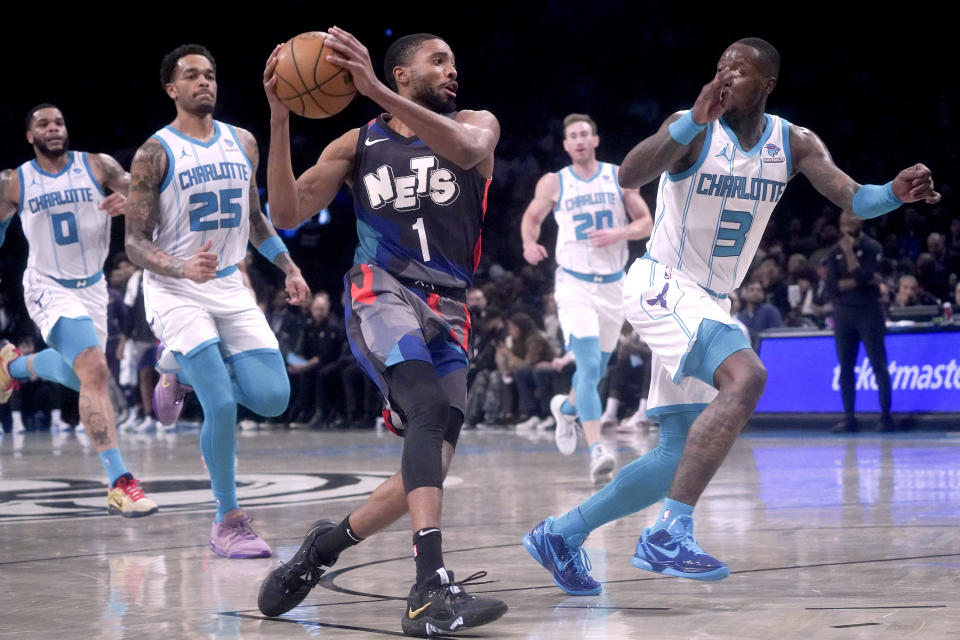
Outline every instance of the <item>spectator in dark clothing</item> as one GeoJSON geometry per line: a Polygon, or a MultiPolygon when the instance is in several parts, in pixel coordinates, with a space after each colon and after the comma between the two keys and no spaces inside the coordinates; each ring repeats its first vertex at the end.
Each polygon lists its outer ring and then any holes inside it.
{"type": "Polygon", "coordinates": [[[743,306],[742,310],[736,316],[750,332],[752,345],[756,347],[759,341],[758,334],[766,329],[779,327],[783,325],[781,313],[775,306],[764,301],[765,297],[763,285],[757,278],[749,282],[740,294],[743,306]]]}
{"type": "Polygon", "coordinates": [[[285,290],[278,290],[274,295],[268,317],[269,324],[278,341],[280,350],[285,360],[295,347],[301,335],[308,316],[308,310],[312,302],[312,295],[308,295],[300,306],[292,306],[287,303],[287,295],[285,290]]]}
{"type": "Polygon", "coordinates": [[[507,328],[511,338],[511,346],[502,345],[498,347],[496,356],[498,367],[505,380],[508,376],[515,381],[517,396],[519,422],[525,422],[535,417],[530,426],[548,416],[550,396],[538,390],[537,377],[533,374],[536,368],[547,370],[551,368],[551,362],[556,354],[553,348],[530,316],[521,312],[512,314],[507,323],[507,328]]]}
{"type": "Polygon", "coordinates": [[[766,301],[776,307],[780,314],[781,318],[789,314],[791,307],[789,301],[788,289],[784,271],[781,261],[775,254],[762,259],[758,272],[758,276],[763,286],[766,301]]]}
{"type": "Polygon", "coordinates": [[[498,346],[503,343],[506,336],[506,327],[501,310],[488,306],[480,313],[471,315],[473,330],[469,352],[470,367],[468,371],[468,393],[465,420],[465,425],[475,426],[482,423],[493,423],[502,411],[502,379],[498,371],[496,358],[498,346]]]}
{"type": "Polygon", "coordinates": [[[845,416],[832,430],[836,433],[859,431],[859,427],[855,416],[855,368],[860,341],[863,343],[877,382],[882,416],[876,427],[877,431],[891,431],[895,428],[891,416],[891,390],[884,339],[886,331],[883,310],[879,302],[879,276],[877,272],[882,249],[879,243],[861,232],[862,220],[848,212],[842,212],[840,220],[841,237],[829,257],[828,289],[832,292],[835,306],[835,339],[840,368],[839,381],[845,416]]]}
{"type": "Polygon", "coordinates": [[[922,305],[935,305],[939,302],[922,288],[917,278],[912,275],[903,275],[898,279],[897,290],[890,308],[898,308],[922,305]]]}
{"type": "Polygon", "coordinates": [[[298,388],[291,422],[306,422],[312,429],[324,426],[336,426],[340,414],[337,398],[340,394],[336,393],[338,387],[342,390],[342,380],[338,362],[342,353],[345,333],[342,327],[330,317],[330,296],[322,291],[314,294],[310,307],[310,315],[303,327],[300,339],[288,361],[287,368],[293,386],[298,388]]]}

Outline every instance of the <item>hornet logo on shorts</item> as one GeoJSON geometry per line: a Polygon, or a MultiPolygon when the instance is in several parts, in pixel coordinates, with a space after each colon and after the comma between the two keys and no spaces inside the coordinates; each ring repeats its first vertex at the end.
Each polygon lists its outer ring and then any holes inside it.
{"type": "MultiPolygon", "coordinates": [[[[100,479],[55,477],[15,481],[9,489],[0,484],[0,524],[57,520],[102,516],[108,517],[106,483],[100,479]]],[[[246,506],[270,506],[339,501],[367,496],[393,473],[263,473],[237,474],[238,499],[246,506]]],[[[160,510],[153,518],[172,513],[211,512],[214,504],[208,476],[204,475],[170,475],[141,478],[144,490],[159,504],[160,510]]],[[[445,486],[459,484],[463,480],[447,476],[445,486]]]]}
{"type": "Polygon", "coordinates": [[[647,299],[647,304],[651,306],[658,306],[658,305],[664,309],[668,309],[667,305],[666,296],[670,282],[664,284],[662,291],[653,299],[647,299]]]}
{"type": "Polygon", "coordinates": [[[780,163],[785,162],[785,158],[780,155],[781,148],[775,144],[771,143],[767,143],[764,147],[769,157],[762,157],[762,161],[765,163],[780,163]]]}

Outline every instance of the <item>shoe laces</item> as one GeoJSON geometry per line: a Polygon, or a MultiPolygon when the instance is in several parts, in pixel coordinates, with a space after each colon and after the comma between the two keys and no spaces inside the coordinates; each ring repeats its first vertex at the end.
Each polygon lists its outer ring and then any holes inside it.
{"type": "Polygon", "coordinates": [[[140,487],[137,478],[122,478],[118,481],[117,485],[129,498],[135,502],[145,498],[145,494],[140,487]]]}
{"type": "Polygon", "coordinates": [[[563,568],[565,569],[572,565],[577,573],[588,573],[592,568],[592,564],[584,548],[581,546],[575,551],[568,551],[569,555],[568,560],[564,563],[563,568]]]}
{"type": "Polygon", "coordinates": [[[238,538],[249,539],[254,539],[258,538],[258,534],[253,529],[251,525],[253,518],[245,514],[224,523],[231,529],[231,535],[238,538]]]}
{"type": "Polygon", "coordinates": [[[473,598],[462,589],[462,586],[472,582],[477,585],[484,584],[477,581],[487,576],[487,572],[482,570],[472,574],[465,579],[441,585],[440,589],[444,592],[445,597],[449,597],[450,601],[460,601],[466,599],[473,598]]]}

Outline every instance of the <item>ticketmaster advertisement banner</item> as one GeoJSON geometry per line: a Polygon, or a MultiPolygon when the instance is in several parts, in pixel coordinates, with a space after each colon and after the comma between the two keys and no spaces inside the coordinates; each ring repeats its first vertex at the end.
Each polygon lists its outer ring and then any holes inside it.
{"type": "MultiPolygon", "coordinates": [[[[758,353],[768,371],[766,390],[757,407],[757,413],[839,413],[843,411],[839,385],[839,365],[833,335],[764,338],[758,353]]],[[[960,332],[887,334],[886,344],[892,389],[892,408],[894,412],[960,412],[960,332]]],[[[861,344],[855,369],[856,391],[856,408],[858,412],[879,412],[878,392],[873,370],[861,344]]]]}

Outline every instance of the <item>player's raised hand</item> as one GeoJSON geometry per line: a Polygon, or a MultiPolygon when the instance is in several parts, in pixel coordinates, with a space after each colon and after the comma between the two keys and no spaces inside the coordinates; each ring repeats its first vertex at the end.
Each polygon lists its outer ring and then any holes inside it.
{"type": "Polygon", "coordinates": [[[288,273],[285,279],[285,290],[288,296],[287,303],[291,305],[298,305],[302,303],[310,293],[309,287],[299,270],[288,273]]]}
{"type": "Polygon", "coordinates": [[[922,200],[929,204],[934,204],[940,201],[941,195],[935,190],[931,170],[923,164],[918,163],[898,173],[892,184],[893,193],[903,202],[914,202],[922,200]]]}
{"type": "Polygon", "coordinates": [[[381,84],[374,71],[367,48],[351,34],[335,26],[330,28],[328,38],[324,41],[337,53],[327,56],[328,61],[348,70],[352,76],[354,85],[359,93],[368,97],[376,86],[381,84]]]}
{"type": "Polygon", "coordinates": [[[197,283],[203,283],[212,280],[216,278],[218,259],[218,255],[210,251],[212,244],[212,240],[208,239],[206,243],[199,249],[195,255],[186,260],[184,265],[183,276],[197,283]]]}
{"type": "Polygon", "coordinates": [[[289,108],[277,97],[276,88],[278,78],[275,73],[279,53],[283,45],[278,44],[268,58],[265,67],[263,77],[263,83],[264,89],[271,111],[271,117],[289,118],[289,108]]]}
{"type": "Polygon", "coordinates": [[[691,110],[691,116],[696,124],[706,124],[721,117],[727,108],[733,81],[740,73],[730,69],[721,69],[712,81],[703,87],[691,110]]]}
{"type": "Polygon", "coordinates": [[[124,214],[127,198],[124,194],[117,192],[112,193],[103,200],[99,206],[99,209],[104,210],[111,217],[124,214]]]}
{"type": "Polygon", "coordinates": [[[523,246],[523,255],[525,260],[531,265],[535,265],[548,257],[547,249],[542,245],[538,243],[530,243],[523,246]]]}

